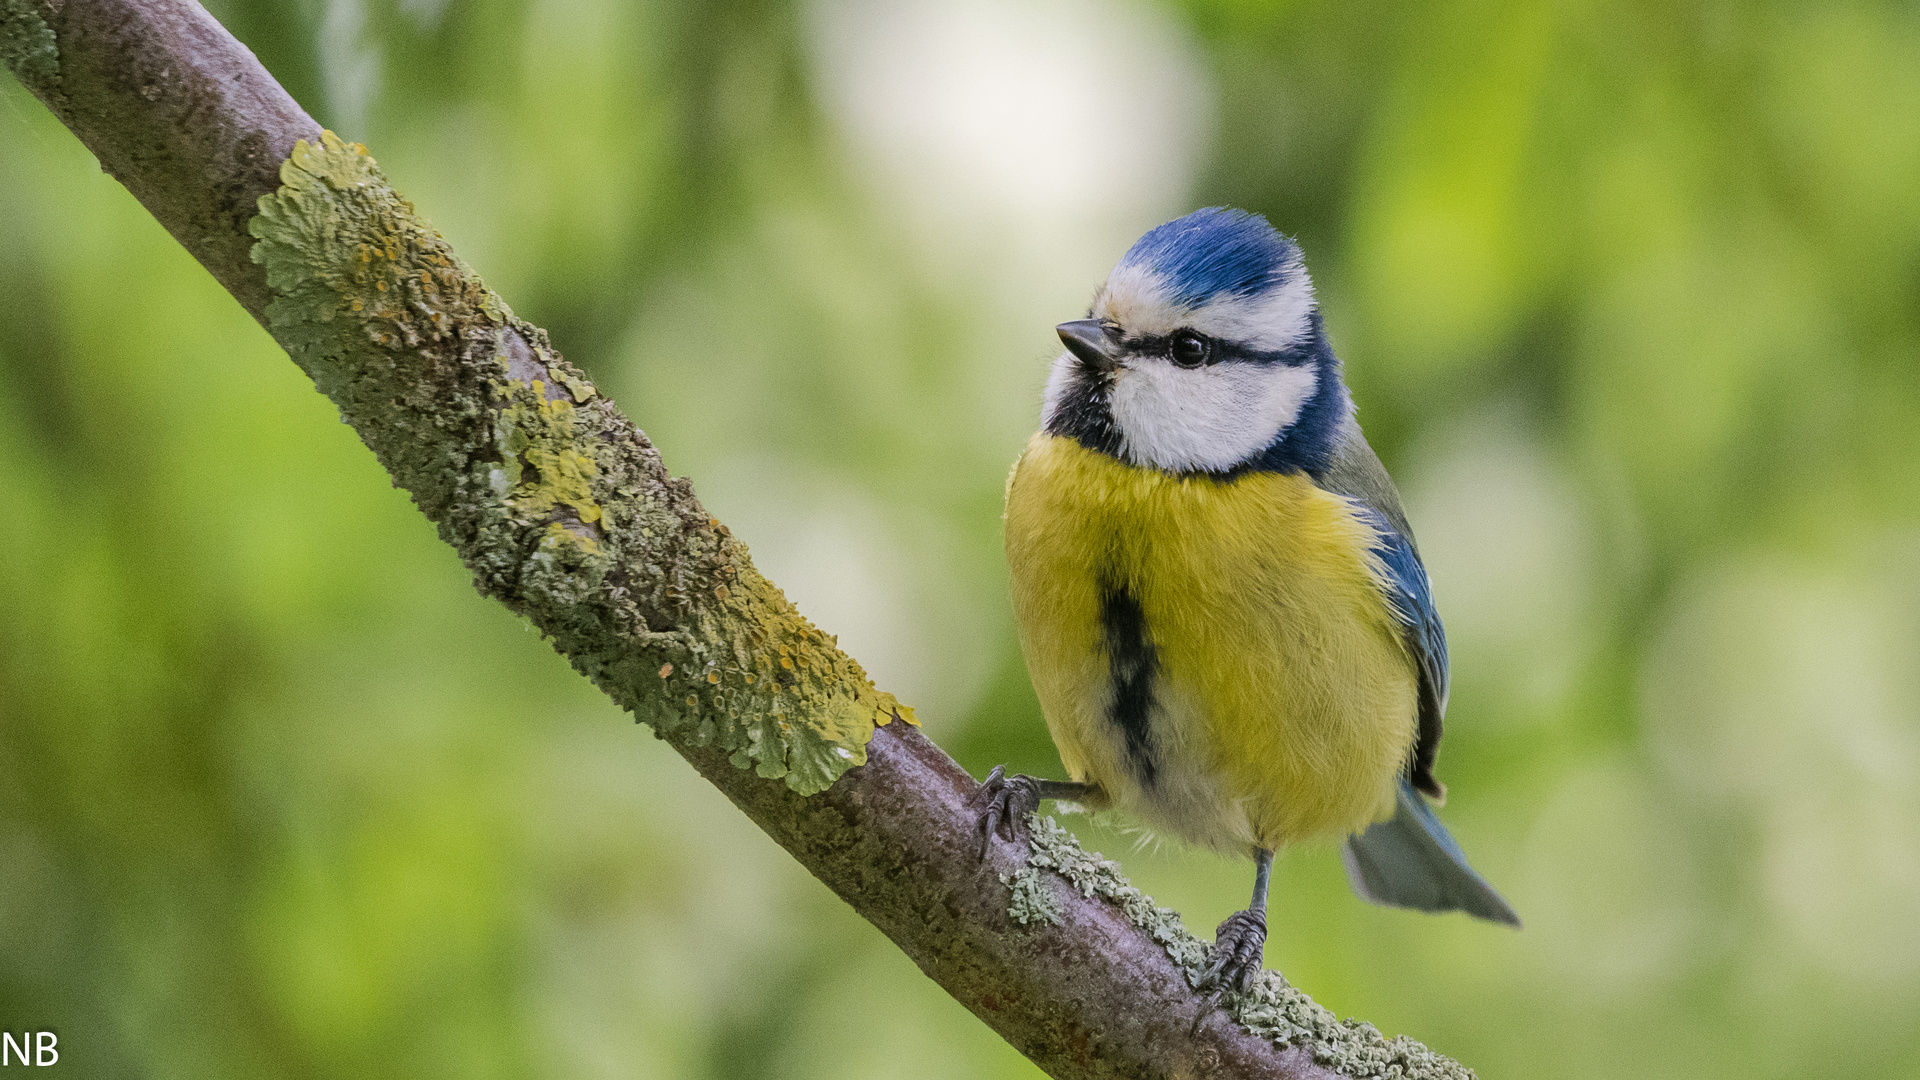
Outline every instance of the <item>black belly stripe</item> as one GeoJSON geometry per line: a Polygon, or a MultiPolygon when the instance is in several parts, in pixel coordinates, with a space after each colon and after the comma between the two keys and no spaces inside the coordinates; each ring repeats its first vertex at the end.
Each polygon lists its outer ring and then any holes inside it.
{"type": "Polygon", "coordinates": [[[1157,772],[1150,721],[1154,705],[1154,681],[1158,668],[1156,652],[1151,640],[1142,607],[1124,585],[1103,588],[1100,611],[1109,663],[1112,697],[1107,715],[1123,734],[1128,760],[1143,786],[1152,787],[1157,772]]]}

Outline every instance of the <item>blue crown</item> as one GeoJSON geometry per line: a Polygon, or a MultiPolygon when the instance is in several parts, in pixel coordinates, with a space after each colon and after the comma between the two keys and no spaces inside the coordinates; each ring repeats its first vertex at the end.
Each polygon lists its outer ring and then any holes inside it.
{"type": "Polygon", "coordinates": [[[1297,258],[1297,247],[1271,226],[1263,216],[1239,210],[1215,207],[1202,209],[1146,232],[1121,259],[1121,265],[1140,265],[1155,271],[1173,292],[1170,301],[1192,308],[1222,293],[1245,297],[1255,296],[1285,281],[1289,265],[1297,258]]]}

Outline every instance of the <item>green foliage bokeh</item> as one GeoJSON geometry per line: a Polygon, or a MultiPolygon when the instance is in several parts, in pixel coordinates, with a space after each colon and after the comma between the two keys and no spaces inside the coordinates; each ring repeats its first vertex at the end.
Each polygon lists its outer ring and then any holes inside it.
{"type": "MultiPolygon", "coordinates": [[[[1089,145],[1177,186],[1048,230],[914,193],[940,170],[889,156],[838,38],[874,5],[563,0],[226,0],[213,10],[322,122],[369,145],[395,183],[490,283],[623,405],[800,604],[909,702],[965,766],[1057,771],[1013,644],[998,550],[1000,485],[1036,412],[1053,323],[1073,316],[1131,234],[1196,205],[1243,205],[1301,238],[1369,435],[1401,482],[1454,640],[1455,685],[1441,767],[1461,841],[1529,921],[1523,932],[1369,907],[1348,895],[1332,851],[1290,853],[1277,869],[1269,962],[1332,1008],[1420,1038],[1492,1078],[1907,1076],[1920,1044],[1920,14],[1889,3],[1194,0],[1160,7],[1051,0],[1039,32],[1011,1],[911,6],[956,35],[901,51],[981,50],[1021,28],[1039,44],[1002,62],[1014,81],[1079,46],[1046,25],[1133,36],[1113,49],[1198,103],[1169,117],[1097,108],[1089,145]]],[[[1033,1071],[503,610],[476,598],[461,567],[287,358],[40,106],[11,80],[0,88],[0,1013],[4,1029],[55,1029],[70,1072],[98,1077],[832,1077],[1033,1075],[1033,1071]]],[[[1244,902],[1249,868],[1078,820],[1073,827],[1203,931],[1244,902]]],[[[1010,190],[1045,192],[1055,175],[1030,170],[1010,190]]]]}

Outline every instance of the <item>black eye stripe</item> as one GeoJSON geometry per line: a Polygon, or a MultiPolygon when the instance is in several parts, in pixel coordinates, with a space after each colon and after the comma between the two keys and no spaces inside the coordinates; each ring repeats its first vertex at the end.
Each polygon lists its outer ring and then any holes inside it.
{"type": "MultiPolygon", "coordinates": [[[[1256,364],[1279,364],[1287,366],[1300,366],[1312,360],[1311,338],[1282,350],[1258,350],[1245,345],[1201,334],[1211,344],[1204,367],[1227,361],[1256,364]]],[[[1167,358],[1171,356],[1173,338],[1182,331],[1169,334],[1125,337],[1121,343],[1127,354],[1133,356],[1167,358]]]]}

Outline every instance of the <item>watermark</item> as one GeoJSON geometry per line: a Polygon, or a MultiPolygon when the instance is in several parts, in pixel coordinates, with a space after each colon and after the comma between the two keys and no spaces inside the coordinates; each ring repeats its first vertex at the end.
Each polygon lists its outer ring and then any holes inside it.
{"type": "Polygon", "coordinates": [[[12,1031],[0,1031],[0,1066],[20,1065],[35,1066],[50,1066],[58,1063],[57,1034],[52,1031],[21,1031],[17,1037],[12,1031]]]}

